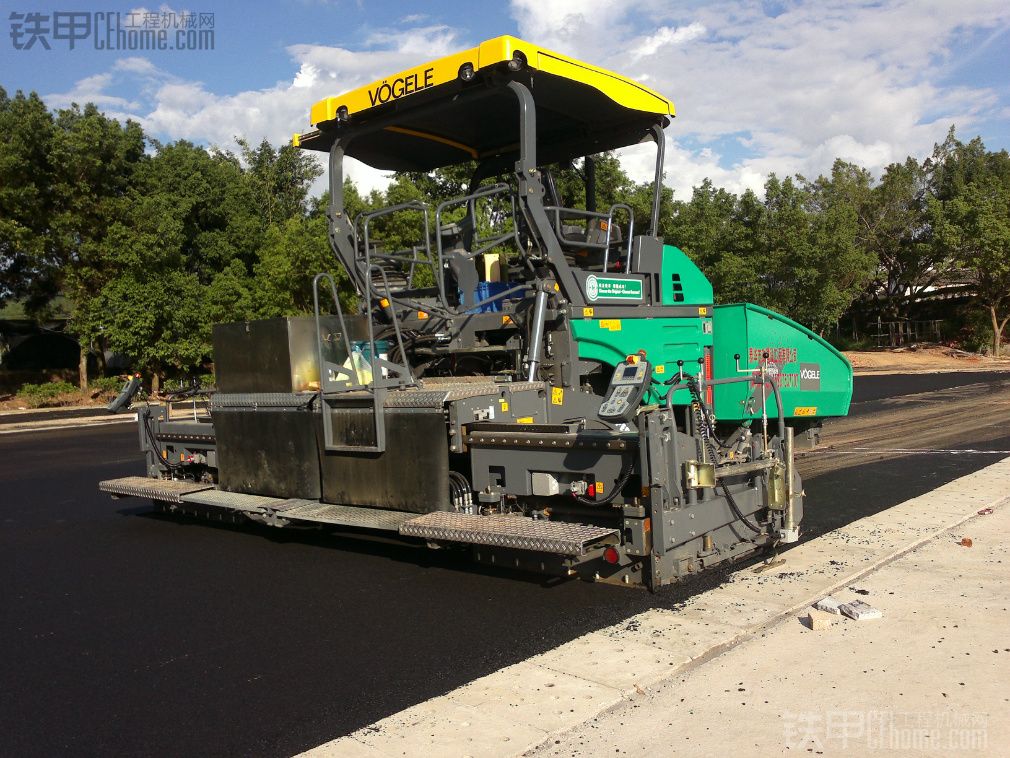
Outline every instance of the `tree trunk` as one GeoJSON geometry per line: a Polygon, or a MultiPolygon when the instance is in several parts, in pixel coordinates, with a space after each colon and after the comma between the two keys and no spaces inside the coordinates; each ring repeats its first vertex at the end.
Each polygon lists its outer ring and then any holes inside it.
{"type": "Polygon", "coordinates": [[[1000,351],[1002,339],[1002,331],[1007,321],[1000,325],[997,314],[997,310],[995,306],[990,306],[989,308],[993,330],[993,359],[1000,359],[1000,351]]]}
{"type": "Polygon", "coordinates": [[[1008,322],[1010,322],[1010,316],[1006,317],[1000,322],[997,315],[997,310],[995,306],[989,306],[990,314],[992,322],[994,336],[993,337],[993,355],[994,359],[999,359],[1001,355],[1002,334],[1008,322]]]}
{"type": "Polygon", "coordinates": [[[104,339],[100,338],[97,341],[96,357],[97,365],[97,372],[99,376],[106,376],[107,366],[105,356],[104,339]]]}
{"type": "Polygon", "coordinates": [[[79,386],[82,391],[86,391],[88,387],[88,373],[87,369],[88,363],[88,357],[89,351],[87,346],[82,341],[79,344],[80,351],[79,360],[79,386]]]}

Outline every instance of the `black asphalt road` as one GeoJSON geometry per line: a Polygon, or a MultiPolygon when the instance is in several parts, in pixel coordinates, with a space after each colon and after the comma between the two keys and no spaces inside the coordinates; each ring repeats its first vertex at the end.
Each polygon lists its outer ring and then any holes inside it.
{"type": "MultiPolygon", "coordinates": [[[[573,582],[550,583],[524,576],[484,572],[452,555],[351,537],[293,534],[261,528],[216,526],[155,516],[148,505],[135,500],[114,501],[96,492],[96,481],[142,472],[132,425],[0,436],[0,755],[287,755],[320,744],[403,708],[650,607],[669,606],[721,581],[719,572],[651,596],[643,591],[573,582]]],[[[994,456],[936,456],[886,461],[809,479],[805,527],[812,536],[911,497],[995,461],[994,456]]],[[[857,378],[857,397],[866,402],[935,386],[937,376],[857,378]]],[[[1010,450],[1010,438],[981,444],[965,438],[964,447],[1010,450]]],[[[948,382],[987,381],[983,375],[948,375],[948,382]]]]}
{"type": "Polygon", "coordinates": [[[950,372],[927,374],[889,375],[863,375],[855,377],[852,402],[854,409],[859,409],[866,403],[907,394],[913,394],[983,383],[1000,382],[1010,380],[1010,371],[980,371],[976,372],[950,372]]]}

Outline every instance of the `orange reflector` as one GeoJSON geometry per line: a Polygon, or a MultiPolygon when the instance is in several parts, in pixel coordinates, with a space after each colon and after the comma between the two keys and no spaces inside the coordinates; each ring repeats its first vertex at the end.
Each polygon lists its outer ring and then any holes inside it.
{"type": "MultiPolygon", "coordinates": [[[[713,378],[713,363],[711,350],[706,349],[704,356],[704,373],[706,381],[710,382],[713,378]]],[[[713,388],[711,384],[706,384],[706,404],[712,409],[714,402],[713,388]]]]}
{"type": "Polygon", "coordinates": [[[426,312],[422,311],[418,311],[417,316],[419,320],[425,320],[429,318],[429,314],[426,312]]]}
{"type": "Polygon", "coordinates": [[[379,302],[380,302],[380,306],[383,308],[388,308],[390,304],[389,300],[385,298],[381,298],[379,302]]]}

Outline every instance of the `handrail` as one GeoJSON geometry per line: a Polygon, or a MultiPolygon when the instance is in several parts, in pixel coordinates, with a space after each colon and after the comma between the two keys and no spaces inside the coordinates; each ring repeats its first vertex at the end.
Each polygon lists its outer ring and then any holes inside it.
{"type": "MultiPolygon", "coordinates": [[[[403,361],[402,365],[379,359],[375,345],[373,318],[367,318],[368,324],[372,377],[372,384],[377,387],[385,387],[398,386],[406,384],[416,384],[409,363],[406,359],[406,353],[399,324],[395,311],[391,308],[391,319],[400,355],[403,361]],[[401,376],[397,376],[397,381],[386,382],[387,377],[383,376],[382,369],[393,371],[400,375],[405,371],[408,382],[403,382],[401,376]]],[[[372,270],[378,271],[382,279],[385,290],[389,294],[389,286],[385,271],[380,266],[372,264],[367,271],[367,279],[370,289],[371,285],[372,270]]]]}
{"type": "Polygon", "coordinates": [[[606,273],[608,269],[608,265],[610,248],[610,236],[613,225],[613,219],[614,211],[622,209],[627,211],[629,218],[629,228],[627,240],[627,253],[628,259],[626,272],[632,271],[634,228],[634,211],[629,205],[622,203],[615,203],[609,209],[608,213],[609,217],[607,235],[607,247],[604,254],[603,268],[603,272],[606,273]]]}
{"type": "Polygon", "coordinates": [[[607,212],[586,210],[577,208],[569,208],[562,206],[544,206],[544,211],[553,212],[554,218],[554,230],[560,241],[570,244],[577,243],[565,237],[562,230],[562,214],[566,214],[570,217],[581,217],[587,219],[607,219],[607,232],[605,242],[578,241],[577,244],[592,249],[604,250],[603,272],[606,272],[609,262],[609,254],[611,243],[611,231],[613,227],[613,218],[615,210],[625,210],[629,218],[629,231],[627,239],[628,271],[632,269],[634,226],[634,211],[630,206],[624,203],[615,203],[609,207],[607,212]]]}
{"type": "MultiPolygon", "coordinates": [[[[322,335],[321,314],[319,300],[319,283],[325,279],[329,281],[331,294],[340,326],[347,354],[350,358],[352,351],[351,344],[340,304],[334,277],[327,272],[317,273],[313,280],[313,288],[314,310],[316,329],[317,353],[318,366],[320,374],[319,388],[320,400],[329,380],[328,369],[324,361],[322,349],[322,335]]],[[[362,385],[358,379],[356,371],[349,371],[340,366],[334,366],[336,372],[346,374],[349,380],[351,389],[360,389],[362,385]]]]}

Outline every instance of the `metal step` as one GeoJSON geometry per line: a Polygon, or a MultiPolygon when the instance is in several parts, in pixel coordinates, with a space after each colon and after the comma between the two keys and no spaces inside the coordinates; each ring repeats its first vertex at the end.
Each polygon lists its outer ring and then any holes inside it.
{"type": "Polygon", "coordinates": [[[214,485],[184,480],[165,480],[139,476],[132,476],[118,479],[101,481],[99,485],[99,490],[111,494],[116,497],[135,497],[148,498],[171,503],[180,504],[182,496],[199,491],[213,489],[214,485]]]}
{"type": "Polygon", "coordinates": [[[415,517],[416,513],[372,508],[320,503],[315,501],[301,501],[301,504],[283,512],[283,516],[289,519],[392,531],[397,531],[404,522],[415,517]]]}
{"type": "Polygon", "coordinates": [[[231,492],[215,489],[209,489],[202,491],[185,495],[181,498],[182,502],[196,504],[219,507],[238,511],[262,513],[268,509],[275,510],[281,510],[287,501],[283,498],[277,498],[266,496],[231,492]]]}
{"type": "Polygon", "coordinates": [[[406,521],[399,529],[401,535],[439,541],[451,541],[576,556],[583,555],[591,549],[619,542],[619,531],[612,529],[588,525],[534,519],[516,516],[485,516],[446,512],[432,512],[406,521]]]}
{"type": "Polygon", "coordinates": [[[294,498],[286,499],[257,495],[227,492],[214,489],[183,496],[182,502],[213,506],[250,513],[274,513],[288,520],[396,531],[403,522],[415,516],[414,513],[324,503],[314,500],[294,498]]]}

